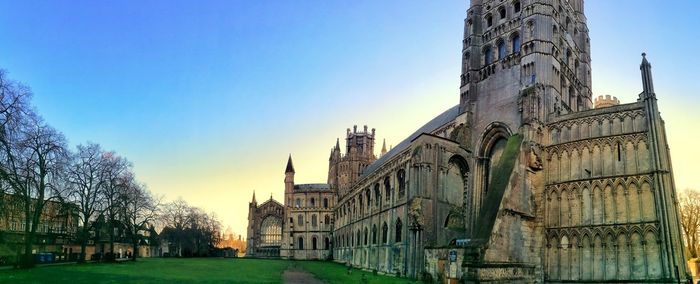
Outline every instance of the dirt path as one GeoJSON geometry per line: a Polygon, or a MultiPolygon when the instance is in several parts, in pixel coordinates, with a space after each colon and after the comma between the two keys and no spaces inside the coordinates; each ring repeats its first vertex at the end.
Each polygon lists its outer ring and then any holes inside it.
{"type": "Polygon", "coordinates": [[[300,268],[291,267],[283,272],[283,283],[288,284],[323,284],[323,282],[314,277],[312,274],[300,268]]]}

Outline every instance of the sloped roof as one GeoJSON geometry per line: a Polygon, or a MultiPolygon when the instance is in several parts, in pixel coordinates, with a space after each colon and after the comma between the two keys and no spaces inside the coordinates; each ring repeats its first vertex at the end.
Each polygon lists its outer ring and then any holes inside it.
{"type": "Polygon", "coordinates": [[[295,171],[292,162],[291,154],[290,153],[288,160],[288,164],[287,162],[285,173],[294,173],[295,171]]]}
{"type": "Polygon", "coordinates": [[[404,150],[408,148],[412,140],[424,133],[428,133],[429,134],[446,124],[454,120],[459,114],[459,105],[455,105],[434,118],[420,128],[408,137],[402,141],[366,168],[362,173],[362,177],[365,177],[378,169],[385,163],[390,160],[399,153],[403,152],[404,150]]]}
{"type": "Polygon", "coordinates": [[[324,190],[330,190],[330,186],[329,184],[321,183],[316,183],[312,184],[302,184],[294,185],[294,190],[305,191],[324,190]]]}

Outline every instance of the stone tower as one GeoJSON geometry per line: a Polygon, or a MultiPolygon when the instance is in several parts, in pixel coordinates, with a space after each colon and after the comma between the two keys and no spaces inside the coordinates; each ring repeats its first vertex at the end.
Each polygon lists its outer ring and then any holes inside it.
{"type": "Polygon", "coordinates": [[[257,224],[255,222],[256,214],[255,216],[257,205],[258,205],[256,199],[255,193],[254,191],[251,202],[249,204],[248,220],[247,235],[246,254],[249,256],[255,255],[254,254],[256,243],[256,236],[254,228],[257,224]]]}
{"type": "Polygon", "coordinates": [[[641,66],[644,91],[639,102],[593,109],[591,88],[590,43],[582,0],[516,0],[510,1],[472,0],[465,19],[461,74],[459,113],[452,139],[475,154],[470,167],[469,188],[465,207],[466,239],[471,240],[465,251],[464,272],[467,282],[487,280],[480,277],[506,267],[521,276],[522,282],[595,281],[602,282],[646,279],[660,282],[670,279],[676,281],[685,276],[685,266],[677,260],[683,259],[670,163],[662,121],[658,114],[649,65],[645,57],[641,66]],[[520,264],[536,268],[528,273],[520,264]]]}
{"type": "Polygon", "coordinates": [[[292,206],[290,199],[294,189],[294,178],[295,172],[294,167],[292,161],[291,155],[290,153],[288,160],[285,170],[285,176],[284,180],[285,188],[285,197],[283,202],[285,206],[292,206]]]}
{"type": "Polygon", "coordinates": [[[377,159],[374,153],[375,133],[375,128],[368,132],[368,128],[365,124],[363,131],[358,131],[356,124],[352,130],[348,128],[346,134],[346,152],[344,156],[341,153],[339,141],[336,142],[336,146],[332,149],[329,161],[329,174],[328,183],[341,194],[347,191],[350,187],[360,176],[365,168],[377,159]]]}

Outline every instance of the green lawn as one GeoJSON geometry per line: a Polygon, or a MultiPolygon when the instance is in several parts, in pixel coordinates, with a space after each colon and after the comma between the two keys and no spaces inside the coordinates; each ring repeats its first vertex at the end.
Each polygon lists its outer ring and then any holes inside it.
{"type": "Polygon", "coordinates": [[[128,262],[112,264],[73,264],[42,267],[26,270],[6,270],[0,271],[0,283],[69,283],[73,284],[86,283],[234,283],[282,283],[282,272],[292,265],[310,272],[320,279],[328,283],[361,283],[362,274],[366,275],[367,283],[412,283],[410,280],[386,276],[374,275],[370,272],[354,270],[349,274],[343,265],[330,262],[310,261],[298,261],[247,259],[223,259],[219,258],[179,259],[140,259],[136,262],[128,262]]]}

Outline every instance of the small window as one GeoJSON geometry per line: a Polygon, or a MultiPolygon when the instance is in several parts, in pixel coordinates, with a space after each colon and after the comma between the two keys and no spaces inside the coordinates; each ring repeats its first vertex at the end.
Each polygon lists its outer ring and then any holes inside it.
{"type": "Polygon", "coordinates": [[[512,39],[512,49],[514,53],[519,53],[520,51],[521,46],[521,42],[520,38],[518,34],[516,34],[512,39]]]}
{"type": "Polygon", "coordinates": [[[386,222],[385,221],[382,227],[382,243],[385,244],[387,243],[388,235],[388,227],[386,222]]]}
{"type": "Polygon", "coordinates": [[[364,232],[364,245],[368,245],[368,229],[369,228],[365,227],[364,232]]]}
{"type": "Polygon", "coordinates": [[[398,218],[396,222],[395,228],[396,226],[395,242],[401,242],[402,238],[402,223],[400,218],[398,218]]]}
{"type": "Polygon", "coordinates": [[[500,7],[498,10],[500,18],[501,19],[505,19],[506,17],[506,11],[504,7],[500,7]]]}
{"type": "Polygon", "coordinates": [[[304,224],[304,219],[303,215],[298,215],[297,220],[298,225],[300,226],[304,224]]]}
{"type": "Polygon", "coordinates": [[[299,208],[301,204],[301,202],[299,198],[297,198],[295,202],[296,207],[299,208]]]}
{"type": "Polygon", "coordinates": [[[385,199],[386,201],[390,201],[391,197],[390,178],[387,175],[384,180],[385,194],[385,199]]]}
{"type": "Polygon", "coordinates": [[[314,236],[312,239],[312,250],[317,250],[317,238],[314,236]]]}
{"type": "Polygon", "coordinates": [[[323,206],[324,208],[328,208],[329,207],[329,203],[327,198],[324,198],[323,201],[323,206]]]}
{"type": "Polygon", "coordinates": [[[398,187],[399,191],[398,193],[398,197],[401,198],[405,195],[405,171],[402,169],[397,172],[398,187]]]}
{"type": "Polygon", "coordinates": [[[377,244],[377,229],[376,225],[373,225],[372,234],[372,244],[377,244]]]}
{"type": "Polygon", "coordinates": [[[492,15],[488,14],[490,15],[485,16],[487,17],[485,18],[487,27],[491,27],[493,23],[493,20],[492,15]]]}
{"type": "Polygon", "coordinates": [[[377,183],[374,188],[375,196],[375,206],[380,206],[381,197],[380,188],[379,184],[377,183]]]}
{"type": "Polygon", "coordinates": [[[310,201],[311,207],[315,207],[315,198],[311,198],[310,201]]]}
{"type": "Polygon", "coordinates": [[[329,215],[325,215],[324,220],[324,224],[329,225],[330,223],[330,217],[329,215]]]}
{"type": "Polygon", "coordinates": [[[317,227],[317,215],[315,214],[312,215],[312,220],[311,222],[313,227],[317,227]]]}
{"type": "Polygon", "coordinates": [[[500,41],[497,46],[498,48],[498,59],[501,60],[505,58],[507,53],[506,49],[506,45],[504,41],[500,41]]]}
{"type": "Polygon", "coordinates": [[[299,237],[298,240],[298,249],[303,250],[304,248],[304,242],[303,237],[299,237]]]}
{"type": "Polygon", "coordinates": [[[490,47],[487,47],[484,51],[484,59],[485,65],[490,65],[493,61],[492,52],[490,47]]]}
{"type": "Polygon", "coordinates": [[[514,12],[516,13],[520,12],[521,7],[520,2],[521,1],[514,1],[513,5],[514,7],[514,12]]]}

